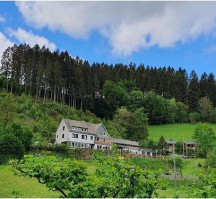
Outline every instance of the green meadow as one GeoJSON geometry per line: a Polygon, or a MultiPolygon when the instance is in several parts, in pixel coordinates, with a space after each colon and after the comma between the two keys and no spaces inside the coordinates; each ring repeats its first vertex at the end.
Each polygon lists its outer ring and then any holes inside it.
{"type": "Polygon", "coordinates": [[[36,179],[32,179],[24,177],[15,176],[10,166],[6,165],[0,165],[0,198],[17,198],[15,197],[24,198],[56,198],[60,196],[57,192],[51,191],[48,190],[45,185],[39,184],[36,179]]]}
{"type": "MultiPolygon", "coordinates": [[[[161,136],[163,135],[166,140],[170,140],[183,141],[189,141],[193,140],[192,138],[194,130],[195,129],[197,124],[193,124],[186,123],[182,124],[173,124],[155,125],[149,125],[148,129],[149,135],[149,139],[151,139],[155,141],[158,141],[161,136]]],[[[210,123],[207,125],[214,129],[215,133],[216,131],[216,124],[210,123]]]]}

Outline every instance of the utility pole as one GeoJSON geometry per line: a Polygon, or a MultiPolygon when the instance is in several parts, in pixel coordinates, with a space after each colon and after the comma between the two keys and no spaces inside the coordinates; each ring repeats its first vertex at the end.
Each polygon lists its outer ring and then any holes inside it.
{"type": "Polygon", "coordinates": [[[176,191],[177,186],[176,181],[176,176],[177,178],[176,173],[176,165],[175,152],[175,146],[173,141],[173,150],[174,164],[174,170],[175,184],[175,193],[176,191]]]}
{"type": "Polygon", "coordinates": [[[183,159],[184,157],[184,139],[183,141],[183,159]]]}

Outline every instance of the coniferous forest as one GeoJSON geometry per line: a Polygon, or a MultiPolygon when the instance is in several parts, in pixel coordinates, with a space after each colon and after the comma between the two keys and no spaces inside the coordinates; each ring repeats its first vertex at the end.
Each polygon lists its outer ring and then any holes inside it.
{"type": "Polygon", "coordinates": [[[182,68],[176,70],[170,66],[166,67],[145,66],[144,64],[136,65],[132,63],[125,65],[118,63],[114,65],[110,65],[103,63],[97,63],[89,64],[88,61],[73,57],[67,52],[51,51],[45,47],[40,48],[38,44],[32,48],[28,45],[24,44],[16,45],[7,48],[3,54],[1,61],[1,87],[12,93],[20,94],[22,93],[29,94],[35,97],[35,101],[43,102],[49,100],[65,104],[77,109],[85,110],[89,110],[94,113],[99,117],[107,119],[112,119],[119,108],[126,107],[130,112],[142,108],[144,113],[147,115],[149,123],[155,124],[194,121],[202,121],[215,122],[216,118],[216,94],[216,84],[214,74],[209,74],[203,73],[199,79],[196,72],[192,70],[189,75],[186,70],[182,68]]]}

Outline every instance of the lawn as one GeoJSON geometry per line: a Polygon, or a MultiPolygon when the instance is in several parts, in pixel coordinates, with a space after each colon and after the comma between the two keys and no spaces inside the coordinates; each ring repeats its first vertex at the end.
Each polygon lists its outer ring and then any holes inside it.
{"type": "Polygon", "coordinates": [[[199,163],[203,166],[205,162],[205,159],[198,158],[194,159],[193,158],[191,159],[185,159],[184,161],[184,165],[182,171],[184,177],[187,178],[194,177],[196,171],[199,169],[198,164],[199,163]]]}
{"type": "MultiPolygon", "coordinates": [[[[193,124],[185,123],[183,124],[176,124],[158,125],[149,125],[148,129],[149,133],[149,139],[151,139],[157,141],[158,141],[161,136],[162,134],[166,140],[170,140],[170,139],[178,141],[188,141],[193,140],[192,138],[194,130],[197,124],[193,124]]],[[[212,127],[216,133],[216,124],[208,123],[208,126],[212,127]]]]}
{"type": "Polygon", "coordinates": [[[47,186],[38,183],[36,179],[32,179],[23,177],[15,176],[12,171],[10,167],[7,165],[0,165],[0,198],[13,198],[17,197],[22,198],[56,198],[60,196],[57,192],[50,191],[45,187],[47,186]]]}

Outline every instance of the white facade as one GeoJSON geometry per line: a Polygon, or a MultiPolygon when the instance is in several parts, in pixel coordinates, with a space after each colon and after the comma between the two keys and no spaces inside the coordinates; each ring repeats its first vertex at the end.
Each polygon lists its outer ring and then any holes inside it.
{"type": "Polygon", "coordinates": [[[77,126],[75,121],[71,126],[67,121],[69,121],[64,119],[63,119],[60,124],[56,132],[56,144],[59,144],[67,142],[73,148],[79,147],[80,148],[84,148],[103,149],[107,149],[105,150],[111,149],[111,143],[107,142],[107,138],[109,138],[108,132],[106,131],[105,127],[101,124],[96,124],[94,128],[90,127],[93,132],[89,132],[88,123],[82,122],[83,123],[77,122],[78,125],[80,124],[84,124],[82,125],[84,126],[77,126]]]}
{"type": "Polygon", "coordinates": [[[142,155],[145,157],[152,157],[153,155],[153,151],[149,149],[142,149],[142,155]]]}
{"type": "Polygon", "coordinates": [[[56,132],[56,144],[62,144],[60,143],[68,141],[69,137],[69,131],[67,127],[66,129],[66,124],[64,120],[62,120],[56,132]]]}
{"type": "Polygon", "coordinates": [[[127,152],[132,154],[141,155],[142,155],[142,151],[137,147],[138,148],[127,146],[129,147],[126,147],[122,148],[122,151],[127,152]]]}
{"type": "Polygon", "coordinates": [[[140,155],[142,155],[142,151],[139,149],[130,149],[130,153],[140,155]]]}

